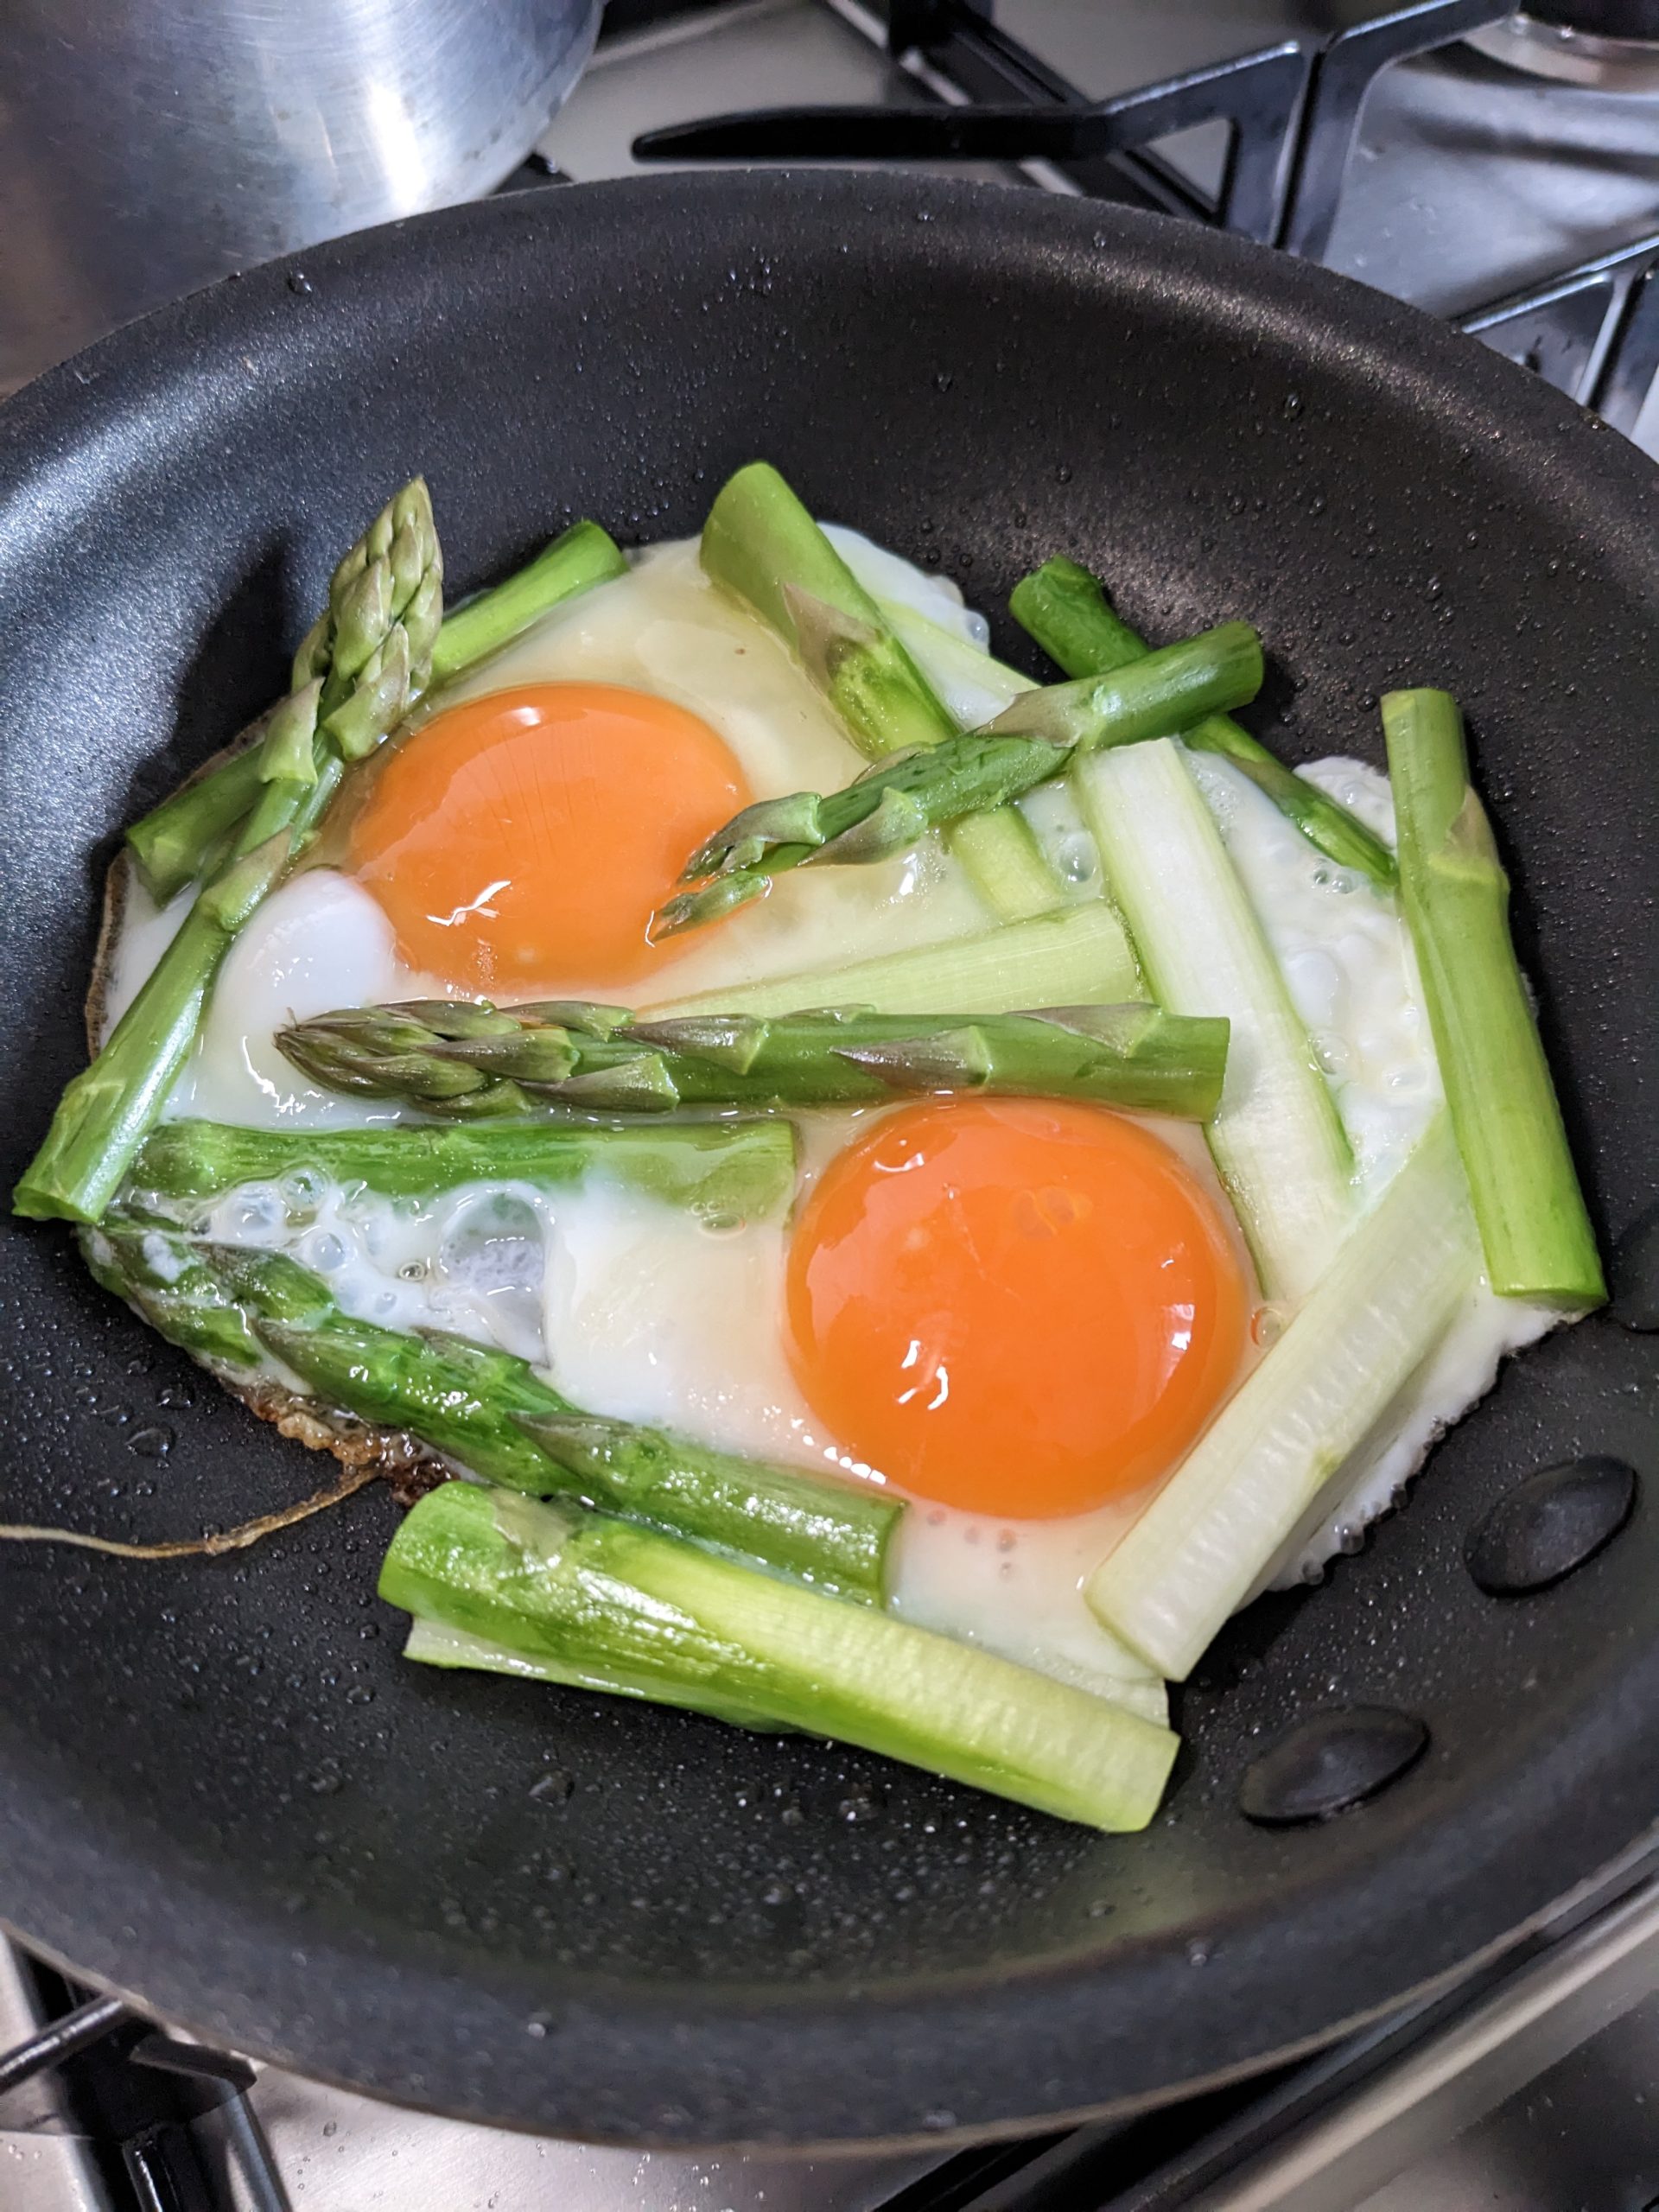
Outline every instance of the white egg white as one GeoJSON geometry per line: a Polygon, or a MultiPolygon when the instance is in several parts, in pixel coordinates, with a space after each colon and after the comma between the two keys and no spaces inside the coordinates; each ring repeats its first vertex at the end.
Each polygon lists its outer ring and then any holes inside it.
{"type": "MultiPolygon", "coordinates": [[[[597,1175],[578,1190],[478,1183],[421,1205],[336,1188],[313,1176],[245,1189],[219,1200],[203,1225],[213,1236],[286,1249],[325,1276],[346,1312],[396,1327],[442,1326],[493,1343],[543,1366],[560,1389],[593,1411],[652,1422],[726,1450],[884,1481],[813,1415],[791,1375],[782,1331],[787,1224],[775,1220],[720,1230],[597,1175]]],[[[1351,1139],[1361,1202],[1372,1204],[1411,1149],[1442,1095],[1410,944],[1395,903],[1316,853],[1261,793],[1224,760],[1193,755],[1194,771],[1279,958],[1351,1139]]],[[[702,716],[727,740],[756,793],[839,786],[863,765],[776,638],[708,583],[690,540],[645,549],[622,576],[551,614],[446,696],[453,699],[533,682],[604,681],[660,695],[702,716]]],[[[245,1123],[327,1126],[399,1118],[397,1105],[329,1096],[303,1081],[273,1048],[282,1022],[348,1004],[442,994],[446,986],[405,966],[377,901],[337,867],[315,866],[292,880],[255,915],[226,962],[199,1047],[168,1109],[245,1123]]],[[[892,1604],[904,1616],[1156,1711],[1162,1693],[1088,1611],[1081,1586],[1133,1515],[1134,1503],[1058,1521],[982,1518],[918,1502],[897,1543],[892,1604]]],[[[941,848],[875,868],[784,875],[769,899],[699,938],[650,980],[653,1000],[788,974],[984,928],[984,910],[941,848]]],[[[1307,1577],[1393,1503],[1437,1434],[1490,1387],[1503,1354],[1538,1336],[1556,1318],[1481,1291],[1410,1391],[1344,1474],[1342,1503],[1294,1535],[1262,1582],[1307,1577]]],[[[995,712],[1009,696],[1007,671],[976,662],[989,627],[950,585],[846,530],[833,537],[870,592],[925,619],[913,648],[964,720],[995,712]]],[[[183,917],[188,893],[159,914],[134,884],[111,962],[106,1016],[116,1019],[183,917]]],[[[1027,810],[1066,878],[1084,892],[1098,882],[1098,860],[1065,788],[1033,793],[1027,810]]],[[[1387,781],[1357,763],[1332,760],[1304,772],[1390,836],[1387,781]]],[[[804,1116],[805,1185],[862,1116],[804,1116]]],[[[1196,1131],[1166,1131],[1224,1205],[1196,1131]]],[[[607,997],[575,973],[560,988],[607,997]]]]}

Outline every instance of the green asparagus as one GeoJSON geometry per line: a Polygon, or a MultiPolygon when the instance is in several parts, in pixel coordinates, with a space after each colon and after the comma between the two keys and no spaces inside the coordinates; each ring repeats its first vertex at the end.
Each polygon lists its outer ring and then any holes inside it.
{"type": "MultiPolygon", "coordinates": [[[[536,559],[499,587],[481,594],[445,618],[431,650],[431,688],[454,680],[499,648],[558,602],[625,571],[626,560],[599,525],[583,520],[551,542],[536,559]]],[[[196,776],[128,830],[125,839],[145,888],[158,906],[166,903],[201,873],[204,863],[245,820],[262,793],[265,753],[260,742],[254,741],[211,769],[196,776]]],[[[255,740],[263,739],[273,716],[291,702],[284,700],[255,727],[255,740]]]]}
{"type": "Polygon", "coordinates": [[[188,1119],[164,1122],[149,1135],[137,1156],[121,1203],[129,1212],[163,1216],[243,1185],[307,1173],[390,1196],[421,1198],[474,1179],[556,1186],[601,1172],[632,1187],[724,1224],[764,1217],[778,1211],[793,1193],[797,1141],[790,1122],[769,1118],[658,1125],[502,1124],[482,1128],[398,1125],[359,1129],[267,1129],[188,1119]]]}
{"type": "Polygon", "coordinates": [[[215,975],[236,934],[278,880],[321,817],[351,758],[372,747],[401,717],[427,676],[442,607],[442,559],[424,485],[417,479],[397,495],[334,571],[327,607],[296,655],[293,694],[274,716],[260,747],[261,790],[226,861],[202,887],[190,912],[92,1064],[67,1086],[44,1142],[14,1192],[14,1210],[25,1216],[94,1222],[103,1215],[192,1050],[215,975]]]}
{"type": "Polygon", "coordinates": [[[929,830],[1011,798],[1069,770],[1075,755],[1133,743],[1185,728],[1219,709],[1253,698],[1263,675],[1259,637],[1249,626],[1235,621],[1163,649],[1106,676],[1027,692],[991,725],[891,761],[831,795],[805,792],[758,802],[734,817],[690,857],[682,880],[702,887],[671,898],[656,918],[660,938],[707,921],[766,893],[777,873],[804,864],[869,862],[906,850],[929,830]]]}
{"type": "Polygon", "coordinates": [[[610,536],[596,522],[580,519],[547,545],[537,557],[499,585],[477,594],[448,614],[441,628],[432,655],[432,685],[451,681],[510,642],[557,604],[626,573],[627,562],[610,536]]]}
{"type": "Polygon", "coordinates": [[[259,1368],[264,1353],[243,1311],[207,1266],[199,1249],[174,1235],[111,1219],[102,1226],[81,1226],[77,1232],[82,1254],[90,1272],[103,1288],[130,1304],[152,1328],[212,1368],[241,1372],[259,1368]]]}
{"type": "Polygon", "coordinates": [[[83,1236],[98,1280],[134,1305],[158,1332],[217,1366],[239,1372],[276,1360],[324,1405],[416,1438],[487,1480],[537,1496],[568,1494],[870,1604],[881,1602],[885,1554],[903,1506],[875,1487],[734,1458],[645,1427],[591,1416],[560,1396],[524,1360],[436,1332],[416,1335],[354,1319],[341,1312],[323,1281],[280,1253],[204,1243],[112,1221],[83,1236]]]}
{"type": "Polygon", "coordinates": [[[240,749],[196,773],[125,832],[125,841],[140,881],[156,906],[164,906],[195,880],[247,817],[263,791],[263,738],[276,709],[273,707],[255,721],[240,749]]]}
{"type": "Polygon", "coordinates": [[[1109,1832],[1143,1827],[1155,1811],[1178,1745],[1170,1732],[1095,1696],[868,1608],[854,1606],[606,1515],[504,1497],[450,1484],[422,1500],[401,1524],[381,1572],[380,1596],[411,1613],[537,1658],[628,1681],[641,1695],[665,1684],[744,1712],[851,1743],[1109,1832]]]}
{"type": "Polygon", "coordinates": [[[850,1007],[768,1017],[728,1012],[654,1019],[585,1002],[555,1001],[497,1010],[487,1002],[436,1001],[326,1014],[278,1033],[284,1055],[308,1077],[332,1090],[408,1100],[437,1114],[523,1116],[543,1107],[658,1112],[700,1104],[783,1108],[880,1103],[899,1093],[966,1091],[1087,1099],[1136,1110],[1208,1120],[1220,1098],[1229,1034],[1225,1020],[1179,1020],[1147,1005],[1087,1006],[1001,1015],[889,1016],[850,1007]]]}
{"type": "MultiPolygon", "coordinates": [[[[1144,658],[1149,648],[1112,608],[1097,578],[1071,560],[1057,556],[1018,583],[1008,602],[1013,615],[1068,676],[1077,678],[1105,674],[1144,658]]],[[[1228,715],[1216,713],[1186,728],[1183,740],[1190,749],[1224,755],[1262,791],[1316,849],[1343,867],[1360,870],[1383,889],[1397,883],[1396,863],[1385,844],[1349,810],[1281,762],[1228,715]]]]}
{"type": "MultiPolygon", "coordinates": [[[[756,462],[736,472],[718,493],[702,532],[702,566],[715,582],[747,603],[793,651],[860,750],[875,759],[938,744],[957,734],[957,727],[886,619],[784,479],[767,464],[756,462]]],[[[1065,895],[1024,819],[994,796],[985,818],[958,819],[951,833],[951,847],[999,918],[1018,919],[1057,907],[1065,895]]]]}
{"type": "Polygon", "coordinates": [[[1436,1052],[1475,1211],[1491,1287],[1500,1294],[1586,1308],[1605,1299],[1604,1277],[1545,1055],[1511,944],[1508,919],[1509,887],[1480,799],[1470,785],[1462,721],[1456,702],[1442,690],[1413,689],[1384,695],[1382,713],[1398,823],[1403,902],[1421,976],[1436,1052]]]}

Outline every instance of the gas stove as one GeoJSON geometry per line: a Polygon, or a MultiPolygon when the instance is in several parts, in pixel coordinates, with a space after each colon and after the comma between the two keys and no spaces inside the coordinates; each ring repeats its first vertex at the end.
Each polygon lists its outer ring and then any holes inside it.
{"type": "MultiPolygon", "coordinates": [[[[542,189],[671,164],[845,159],[1155,208],[1310,257],[1447,318],[1579,399],[1659,457],[1659,0],[1537,0],[1525,16],[1475,0],[1430,0],[1387,13],[1361,0],[611,0],[605,38],[572,99],[502,189],[542,189]]],[[[1603,2212],[1659,2207],[1659,1845],[1605,1874],[1505,1951],[1316,2056],[1136,2117],[984,2149],[690,2159],[506,2134],[395,2109],[209,2050],[81,1989],[0,1940],[0,2212],[529,2212],[549,2202],[601,2212],[1603,2212]]],[[[13,380],[48,364],[18,353],[0,301],[0,359],[13,380]]],[[[101,334],[95,302],[82,302],[81,340],[101,334]]]]}

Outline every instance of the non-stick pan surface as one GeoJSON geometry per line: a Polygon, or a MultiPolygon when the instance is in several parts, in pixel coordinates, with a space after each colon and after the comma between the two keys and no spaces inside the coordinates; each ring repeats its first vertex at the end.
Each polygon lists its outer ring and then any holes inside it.
{"type": "MultiPolygon", "coordinates": [[[[1374,697],[1392,683],[1443,683],[1460,694],[1520,897],[1521,936],[1599,1227],[1618,1233],[1655,1195],[1656,477],[1634,449],[1483,348],[1367,291],[1188,225],[921,181],[721,176],[524,195],[348,240],[187,301],[54,372],[0,413],[0,1125],[10,1183],[75,1064],[99,875],[114,830],[271,696],[339,549],[404,475],[428,474],[457,589],[498,574],[572,515],[592,512],[628,541],[695,530],[723,473],[757,454],[777,461],[815,505],[956,576],[989,609],[1033,561],[1062,547],[1105,572],[1130,618],[1160,638],[1241,613],[1262,626],[1274,671],[1256,724],[1292,757],[1378,753],[1374,697]]],[[[1659,1481],[1653,1344],[1599,1317],[1527,1356],[1437,1453],[1414,1502],[1316,1591],[1260,1605],[1231,1629],[1179,1704],[1187,1745],[1167,1809],[1146,1835],[1110,1840],[834,1746],[751,1737],[686,1715],[404,1666],[372,1582],[395,1511],[378,1491],[239,1559],[142,1566],[55,1549],[0,1548],[0,1912],[48,1949],[217,2040],[409,2101],[592,2139],[810,2140],[1003,2127],[1150,2094],[1322,2035],[1491,1946],[1639,1836],[1659,1815],[1659,1513],[1649,1500],[1609,1551],[1554,1591],[1507,1602],[1479,1594],[1461,1559],[1469,1524],[1518,1475],[1578,1451],[1616,1452],[1659,1481]],[[1240,1817],[1235,1786],[1263,1738],[1306,1710],[1351,1700],[1401,1707],[1430,1725],[1429,1754],[1383,1797],[1325,1825],[1273,1833],[1240,1817]]],[[[320,1465],[258,1426],[90,1284],[62,1231],[6,1223],[0,1268],[3,1516],[154,1537],[238,1518],[314,1486],[320,1465]]]]}

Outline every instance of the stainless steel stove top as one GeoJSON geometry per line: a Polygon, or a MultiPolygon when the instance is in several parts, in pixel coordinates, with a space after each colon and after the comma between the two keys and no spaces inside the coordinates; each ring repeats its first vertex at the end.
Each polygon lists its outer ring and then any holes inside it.
{"type": "MultiPolygon", "coordinates": [[[[687,2160],[512,2136],[399,2111],[271,2070],[251,2069],[123,2030],[129,2065],[188,2086],[142,2140],[123,2137],[75,2063],[0,2095],[0,2212],[525,2212],[553,2204],[594,2212],[1636,2212],[1659,2201],[1659,1874],[1628,1870],[1463,1986],[1250,2088],[1212,2094],[1153,2116],[983,2152],[687,2160]]],[[[1376,74],[1344,157],[1344,131],[1312,135],[1273,175],[1280,235],[1350,274],[1452,318],[1589,402],[1658,455],[1659,69],[1461,0],[1432,0],[1406,13],[1450,38],[1376,74]]],[[[1365,35],[1382,10],[1348,0],[996,0],[995,31],[1024,60],[968,34],[892,60],[885,48],[886,12],[843,0],[613,0],[612,34],[517,186],[631,172],[638,134],[737,108],[849,103],[916,114],[997,96],[1096,103],[1287,41],[1365,35]]],[[[1223,183],[1226,127],[1208,121],[1104,163],[1038,159],[920,163],[1026,190],[1088,191],[1200,210],[1223,183]]],[[[0,1945],[0,2054],[78,1997],[0,1945]]],[[[39,368],[0,300],[0,389],[39,368]]],[[[79,328],[98,334],[95,302],[79,328]]]]}

